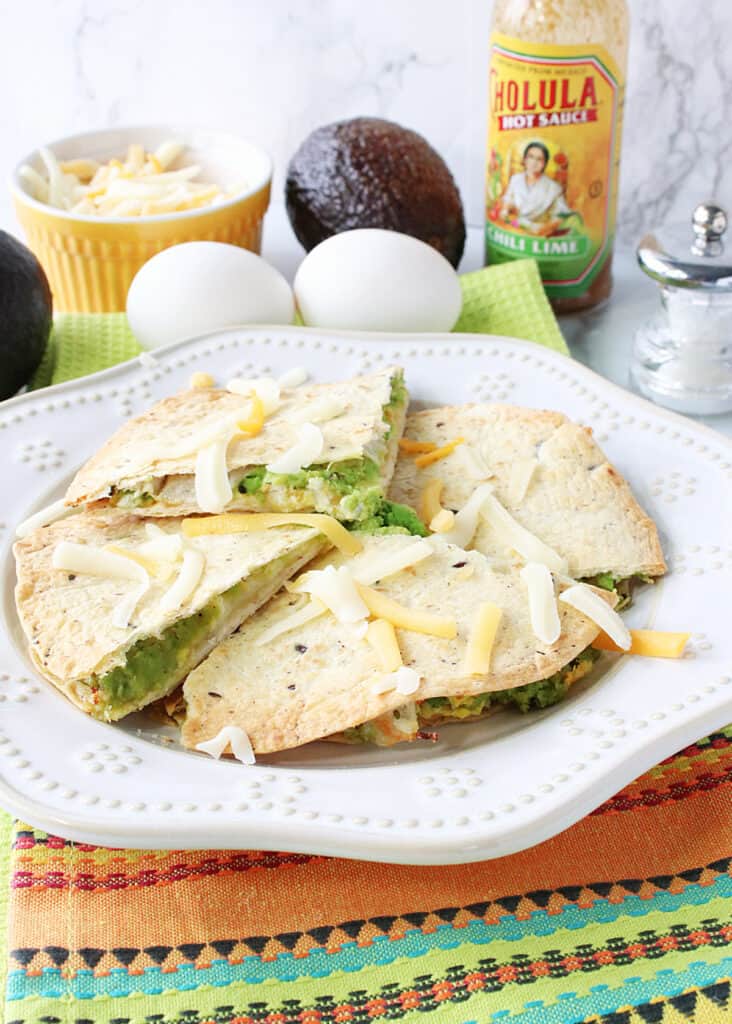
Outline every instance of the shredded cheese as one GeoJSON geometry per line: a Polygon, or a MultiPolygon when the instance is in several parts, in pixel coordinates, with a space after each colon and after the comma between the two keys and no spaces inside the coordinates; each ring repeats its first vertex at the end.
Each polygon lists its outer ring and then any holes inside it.
{"type": "Polygon", "coordinates": [[[314,528],[326,536],[333,546],[346,555],[355,555],[362,551],[361,543],[354,534],[347,531],[343,525],[332,517],[322,513],[226,513],[221,515],[202,517],[192,517],[183,520],[182,529],[184,536],[189,537],[208,535],[221,535],[243,532],[256,532],[280,526],[294,525],[314,528]]]}
{"type": "Polygon", "coordinates": [[[21,539],[29,535],[37,529],[76,513],[78,509],[67,506],[63,498],[41,509],[20,523],[16,528],[15,534],[17,538],[21,539]]]}
{"type": "Polygon", "coordinates": [[[77,574],[85,574],[104,577],[141,581],[149,575],[141,565],[127,557],[89,546],[62,540],[54,549],[52,560],[53,568],[77,574]]]}
{"type": "Polygon", "coordinates": [[[256,646],[264,646],[285,633],[305,625],[326,613],[327,609],[323,603],[313,597],[307,604],[290,615],[285,617],[261,633],[254,642],[256,646]]]}
{"type": "Polygon", "coordinates": [[[394,691],[404,695],[412,695],[419,687],[422,677],[413,669],[402,665],[396,669],[375,682],[370,690],[376,695],[394,691]]]}
{"type": "Polygon", "coordinates": [[[196,371],[191,376],[189,380],[189,389],[206,389],[214,387],[215,383],[214,379],[210,373],[200,371],[196,371]]]}
{"type": "Polygon", "coordinates": [[[507,545],[513,548],[527,562],[543,563],[552,572],[563,573],[567,572],[567,564],[564,558],[516,521],[488,488],[485,498],[481,503],[480,515],[507,545]]]}
{"type": "Polygon", "coordinates": [[[545,564],[530,562],[520,570],[520,575],[528,589],[530,619],[533,631],[537,638],[545,644],[554,644],[560,636],[561,628],[552,576],[545,564]]]}
{"type": "Polygon", "coordinates": [[[393,552],[382,555],[366,553],[354,560],[350,567],[355,580],[359,583],[368,586],[394,575],[423,561],[434,554],[434,548],[428,539],[405,538],[404,546],[393,552]]]}
{"type": "Polygon", "coordinates": [[[53,567],[67,572],[135,581],[140,584],[134,591],[122,597],[114,609],[111,617],[112,623],[116,628],[126,629],[137,605],[149,588],[150,582],[148,572],[136,561],[122,555],[76,543],[63,541],[56,545],[52,558],[53,567]]]}
{"type": "Polygon", "coordinates": [[[437,445],[431,442],[418,441],[404,437],[399,440],[399,449],[403,452],[409,454],[414,454],[429,453],[433,452],[437,449],[437,445]]]}
{"type": "Polygon", "coordinates": [[[323,433],[317,425],[308,422],[301,425],[298,440],[293,446],[282,454],[266,467],[269,472],[276,474],[290,474],[298,472],[305,467],[314,463],[322,453],[324,445],[323,433]]]}
{"type": "Polygon", "coordinates": [[[381,619],[375,619],[368,624],[366,638],[378,656],[381,668],[388,673],[395,672],[403,663],[394,627],[391,622],[381,619]]]}
{"type": "Polygon", "coordinates": [[[454,440],[430,452],[417,456],[414,460],[415,465],[419,468],[424,468],[447,457],[460,445],[464,443],[464,437],[459,437],[454,440]]]}
{"type": "Polygon", "coordinates": [[[458,453],[466,472],[467,476],[471,479],[478,481],[484,481],[490,478],[494,475],[492,471],[481,454],[471,445],[466,443],[461,446],[458,453]]]}
{"type": "Polygon", "coordinates": [[[180,607],[190,596],[195,590],[199,583],[205,567],[205,558],[202,552],[192,547],[187,547],[183,553],[183,561],[179,574],[173,583],[163,595],[160,601],[160,609],[164,612],[170,612],[180,607]]]}
{"type": "Polygon", "coordinates": [[[315,423],[325,422],[337,418],[348,408],[348,403],[332,395],[326,395],[309,403],[303,407],[295,409],[286,415],[288,421],[295,424],[308,422],[315,423]]]}
{"type": "Polygon", "coordinates": [[[440,501],[444,483],[440,478],[434,477],[426,483],[421,493],[419,501],[419,511],[420,517],[425,524],[428,524],[438,515],[442,508],[440,501]]]}
{"type": "Polygon", "coordinates": [[[250,765],[254,764],[256,759],[250,739],[243,728],[229,725],[224,727],[213,737],[206,741],[196,744],[196,749],[208,754],[218,760],[228,746],[236,758],[242,763],[250,765]]]}
{"type": "Polygon", "coordinates": [[[455,514],[450,510],[442,508],[433,518],[429,524],[429,529],[435,533],[445,533],[449,531],[453,528],[455,521],[455,514]]]}
{"type": "Polygon", "coordinates": [[[280,385],[275,379],[267,377],[249,379],[235,378],[226,383],[226,389],[233,393],[247,397],[256,394],[263,404],[265,416],[269,416],[278,409],[281,403],[280,398],[280,385]]]}
{"type": "Polygon", "coordinates": [[[226,454],[230,438],[219,438],[199,451],[196,456],[195,477],[195,491],[197,504],[202,511],[210,513],[220,513],[232,499],[232,490],[228,475],[226,454]]]}
{"type": "Polygon", "coordinates": [[[508,486],[509,502],[514,508],[522,503],[527,493],[535,471],[538,465],[537,458],[530,458],[516,459],[512,464],[509,477],[508,486]]]}
{"type": "MultiPolygon", "coordinates": [[[[677,659],[681,657],[691,634],[682,632],[668,632],[640,629],[642,630],[630,630],[631,646],[625,653],[641,656],[677,659]]],[[[616,652],[623,651],[605,632],[601,631],[591,645],[597,649],[616,652]]]]}
{"type": "Polygon", "coordinates": [[[149,557],[144,554],[120,547],[116,545],[108,545],[103,549],[112,554],[121,556],[130,559],[139,565],[151,576],[161,576],[164,570],[153,558],[149,557]]]}
{"type": "Polygon", "coordinates": [[[461,510],[457,513],[452,529],[440,534],[441,539],[462,548],[467,548],[472,541],[476,532],[482,508],[484,504],[492,494],[492,486],[486,483],[478,486],[461,510]]]}
{"type": "Polygon", "coordinates": [[[423,634],[435,636],[446,639],[454,639],[457,635],[457,624],[455,620],[414,609],[407,608],[371,587],[358,584],[359,593],[372,616],[390,621],[396,627],[423,634]]]}
{"type": "Polygon", "coordinates": [[[369,611],[347,566],[336,567],[329,565],[325,569],[310,571],[301,578],[299,590],[309,594],[321,601],[340,623],[351,623],[367,618],[369,611]]]}
{"type": "Polygon", "coordinates": [[[292,389],[298,387],[307,381],[309,377],[308,371],[302,367],[294,367],[284,373],[276,380],[281,389],[292,389]]]}
{"type": "Polygon", "coordinates": [[[573,607],[588,618],[607,634],[614,643],[625,652],[631,648],[632,641],[631,634],[620,616],[607,604],[606,600],[588,585],[579,583],[572,586],[561,593],[560,600],[573,607]]]}
{"type": "Polygon", "coordinates": [[[468,675],[486,675],[490,670],[490,663],[496,636],[502,616],[502,609],[491,602],[481,602],[475,614],[468,640],[465,658],[465,670],[468,675]]]}
{"type": "Polygon", "coordinates": [[[264,405],[260,397],[254,391],[250,397],[251,408],[247,418],[238,422],[237,426],[240,431],[250,437],[255,436],[260,433],[264,425],[265,415],[264,405]]]}

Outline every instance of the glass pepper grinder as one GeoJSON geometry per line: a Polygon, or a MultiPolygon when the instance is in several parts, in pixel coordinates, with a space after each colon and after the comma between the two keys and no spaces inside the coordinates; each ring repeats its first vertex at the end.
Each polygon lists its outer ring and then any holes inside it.
{"type": "Polygon", "coordinates": [[[656,403],[680,412],[701,415],[732,411],[732,241],[725,248],[726,212],[715,203],[707,202],[695,207],[690,228],[682,226],[646,235],[638,245],[637,257],[642,270],[660,283],[662,310],[635,334],[631,375],[639,390],[656,403]]]}

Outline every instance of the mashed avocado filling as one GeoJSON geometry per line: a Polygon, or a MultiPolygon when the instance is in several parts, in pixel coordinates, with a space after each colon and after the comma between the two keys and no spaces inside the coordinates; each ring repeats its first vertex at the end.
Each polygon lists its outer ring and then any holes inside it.
{"type": "MultiPolygon", "coordinates": [[[[238,626],[243,610],[255,602],[261,603],[262,589],[279,577],[281,569],[294,559],[291,553],[255,571],[249,576],[215,597],[199,611],[172,624],[158,636],[143,637],[127,650],[125,663],[117,666],[104,674],[91,676],[85,683],[93,691],[91,714],[108,721],[115,720],[168,693],[213,647],[238,626]]],[[[319,549],[320,541],[311,542],[313,556],[319,549]]],[[[303,546],[302,555],[306,555],[307,548],[303,546]]]]}
{"type": "Polygon", "coordinates": [[[633,602],[633,591],[637,585],[654,582],[654,578],[643,574],[636,574],[626,577],[615,576],[611,573],[605,572],[583,579],[584,582],[602,589],[617,592],[618,602],[615,607],[615,611],[620,612],[631,606],[633,602]]]}
{"type": "Polygon", "coordinates": [[[345,460],[330,464],[310,465],[293,474],[275,474],[268,471],[265,466],[252,466],[235,486],[240,494],[257,495],[268,508],[276,506],[286,510],[312,505],[316,511],[328,513],[339,519],[359,523],[378,515],[383,498],[380,462],[388,455],[387,449],[393,442],[393,430],[408,397],[402,374],[396,374],[392,380],[389,402],[383,407],[383,417],[388,429],[374,457],[345,460]],[[280,502],[276,497],[276,491],[282,492],[280,502]]]}
{"type": "MultiPolygon", "coordinates": [[[[473,695],[458,695],[450,697],[429,698],[416,703],[417,722],[420,728],[455,720],[477,718],[502,707],[511,707],[524,713],[548,707],[563,699],[571,685],[589,673],[594,663],[600,656],[600,652],[588,647],[562,669],[548,678],[509,689],[473,695]]],[[[413,739],[417,731],[410,736],[394,737],[391,730],[385,730],[383,726],[383,719],[377,719],[346,730],[338,737],[349,743],[374,743],[378,745],[390,745],[400,738],[413,739]]]]}

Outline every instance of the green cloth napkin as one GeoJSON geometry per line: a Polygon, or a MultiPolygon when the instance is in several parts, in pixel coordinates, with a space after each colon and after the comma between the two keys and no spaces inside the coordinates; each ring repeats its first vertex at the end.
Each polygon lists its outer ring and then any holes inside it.
{"type": "MultiPolygon", "coordinates": [[[[486,333],[510,336],[533,341],[565,354],[568,350],[543,289],[537,265],[534,260],[517,260],[462,275],[463,309],[454,330],[461,333],[486,333]]],[[[141,350],[130,329],[124,313],[104,314],[59,314],[55,317],[53,334],[43,359],[32,381],[32,388],[38,388],[76,378],[114,365],[137,355],[141,350]]]]}

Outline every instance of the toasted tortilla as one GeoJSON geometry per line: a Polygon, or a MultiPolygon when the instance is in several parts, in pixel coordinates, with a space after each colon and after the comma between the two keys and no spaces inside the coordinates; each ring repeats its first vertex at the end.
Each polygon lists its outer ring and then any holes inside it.
{"type": "MultiPolygon", "coordinates": [[[[377,718],[406,704],[428,698],[502,690],[547,678],[565,666],[595,639],[599,627],[567,604],[558,603],[562,632],[552,646],[538,641],[531,628],[526,587],[515,568],[498,572],[484,555],[433,539],[434,554],[410,568],[380,581],[374,587],[402,605],[456,619],[458,632],[454,641],[400,629],[396,630],[404,664],[415,669],[423,679],[417,692],[407,697],[395,691],[375,695],[371,687],[384,676],[376,654],[356,624],[342,624],[329,612],[266,643],[256,643],[265,631],[306,604],[308,598],[294,593],[281,593],[218,647],[188,676],[183,689],[186,711],[182,729],[182,742],[190,748],[217,735],[225,725],[243,727],[257,753],[279,751],[336,734],[377,718]],[[475,610],[485,600],[498,604],[503,613],[492,655],[490,674],[466,677],[463,665],[475,610]]],[[[383,555],[421,541],[403,536],[361,536],[365,550],[353,561],[383,555]]],[[[314,562],[312,568],[344,564],[343,556],[333,551],[314,562]]],[[[599,591],[612,606],[614,595],[599,591]]]]}
{"type": "MultiPolygon", "coordinates": [[[[150,576],[150,588],[138,603],[126,629],[113,625],[113,613],[123,599],[141,585],[132,580],[71,573],[53,567],[53,554],[58,542],[68,541],[100,549],[110,545],[133,551],[150,539],[143,522],[137,517],[111,510],[77,514],[36,531],[14,545],[17,572],[16,605],[32,658],[40,673],[84,711],[107,720],[114,720],[170,693],[190,669],[207,655],[211,649],[272,596],[293,573],[329,545],[323,535],[310,527],[280,527],[263,532],[196,537],[185,542],[204,554],[205,565],[197,587],[179,607],[165,613],[160,606],[161,597],[174,582],[179,564],[166,579],[150,576]],[[100,680],[120,666],[126,666],[129,652],[150,638],[160,640],[164,632],[200,614],[215,601],[221,602],[228,593],[224,605],[200,635],[166,678],[155,679],[150,692],[120,704],[100,686],[100,680]],[[232,595],[231,588],[242,587],[232,595]]],[[[166,534],[180,533],[180,519],[167,519],[158,524],[166,534]]]]}
{"type": "MultiPolygon", "coordinates": [[[[268,465],[296,444],[311,409],[324,438],[323,452],[312,465],[324,468],[369,458],[379,467],[374,482],[384,493],[393,472],[408,401],[400,369],[388,368],[376,373],[331,384],[305,386],[282,391],[283,405],[266,418],[261,432],[252,437],[236,436],[228,446],[226,457],[233,494],[226,510],[271,511],[322,511],[333,515],[344,490],[335,493],[320,480],[317,488],[296,487],[285,476],[276,488],[261,487],[254,493],[241,493],[236,489],[247,471],[268,465]],[[318,416],[326,401],[341,409],[336,416],[319,421],[318,416]],[[390,405],[394,386],[401,390],[400,402],[390,405]],[[384,418],[388,409],[391,423],[384,418]]],[[[68,505],[94,504],[99,507],[121,502],[125,510],[141,516],[172,516],[200,512],[196,499],[195,474],[197,451],[211,443],[218,427],[225,430],[239,411],[245,419],[249,409],[249,400],[223,389],[188,389],[156,403],[152,408],[123,425],[79,471],[65,494],[68,505]],[[138,506],[134,504],[141,492],[146,497],[138,506]]]]}
{"type": "MultiPolygon", "coordinates": [[[[627,482],[609,462],[592,437],[592,430],[574,423],[559,413],[496,404],[430,409],[408,416],[404,437],[439,446],[459,436],[465,441],[448,457],[420,470],[408,453],[399,457],[390,489],[392,500],[418,507],[420,495],[426,483],[435,476],[445,483],[440,500],[443,506],[458,511],[481,482],[487,481],[504,507],[523,526],[567,560],[569,575],[579,579],[609,573],[618,578],[639,575],[658,576],[667,571],[655,524],[636,501],[627,482]]],[[[490,556],[505,557],[508,553],[486,522],[480,522],[472,546],[490,556]]]]}

